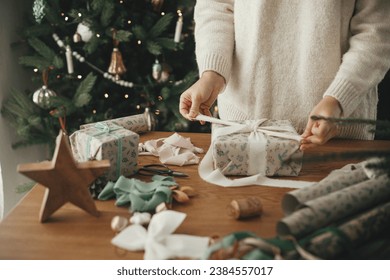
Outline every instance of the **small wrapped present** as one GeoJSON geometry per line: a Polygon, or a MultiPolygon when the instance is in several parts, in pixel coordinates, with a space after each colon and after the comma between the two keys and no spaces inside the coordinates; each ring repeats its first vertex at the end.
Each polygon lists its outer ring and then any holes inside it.
{"type": "Polygon", "coordinates": [[[110,181],[116,181],[121,175],[126,176],[132,175],[136,172],[137,168],[138,153],[139,135],[136,133],[117,125],[110,123],[97,123],[92,126],[74,132],[70,137],[72,151],[76,161],[83,162],[94,159],[98,160],[107,159],[110,161],[111,166],[109,170],[104,176],[104,178],[110,181]]]}
{"type": "Polygon", "coordinates": [[[218,124],[213,124],[212,129],[212,141],[214,168],[220,170],[225,175],[251,175],[260,174],[264,176],[297,176],[301,169],[301,161],[303,154],[299,149],[300,143],[300,137],[289,121],[285,120],[264,120],[246,121],[233,125],[226,126],[218,124]]]}

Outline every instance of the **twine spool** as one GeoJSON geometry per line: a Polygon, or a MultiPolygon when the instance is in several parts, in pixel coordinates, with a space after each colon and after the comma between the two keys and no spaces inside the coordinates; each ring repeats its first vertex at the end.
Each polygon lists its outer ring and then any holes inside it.
{"type": "Polygon", "coordinates": [[[262,214],[263,210],[261,200],[255,197],[248,197],[250,198],[237,199],[232,201],[229,206],[230,210],[230,214],[236,219],[248,218],[250,217],[259,216],[262,214]]]}

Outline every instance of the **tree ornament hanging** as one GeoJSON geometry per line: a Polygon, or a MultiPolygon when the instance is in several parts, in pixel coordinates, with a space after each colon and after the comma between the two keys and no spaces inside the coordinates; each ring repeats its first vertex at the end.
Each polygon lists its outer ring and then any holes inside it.
{"type": "Polygon", "coordinates": [[[157,58],[156,58],[155,62],[152,67],[152,77],[157,81],[161,78],[162,70],[162,66],[157,58]]]}
{"type": "Polygon", "coordinates": [[[57,96],[56,92],[48,88],[47,84],[48,78],[48,70],[45,69],[42,74],[43,81],[44,85],[33,93],[33,95],[32,99],[34,103],[43,109],[51,109],[52,107],[53,102],[53,98],[57,96]]]}
{"type": "Polygon", "coordinates": [[[35,0],[33,4],[33,13],[35,20],[38,24],[40,24],[45,15],[45,11],[44,10],[46,5],[46,1],[44,0],[35,0]]]}
{"type": "Polygon", "coordinates": [[[162,69],[160,77],[158,80],[158,82],[163,83],[167,82],[169,79],[170,75],[172,71],[172,67],[166,63],[163,63],[162,65],[162,69]]]}
{"type": "Polygon", "coordinates": [[[164,0],[151,0],[151,3],[153,7],[153,10],[156,12],[160,12],[163,4],[164,4],[164,0]]]}
{"type": "Polygon", "coordinates": [[[73,36],[73,41],[76,43],[83,41],[84,42],[89,42],[91,39],[93,35],[93,33],[90,28],[89,24],[84,21],[80,23],[79,23],[76,30],[75,34],[73,36]]]}
{"type": "Polygon", "coordinates": [[[118,48],[119,42],[116,38],[116,30],[113,30],[113,38],[114,46],[113,51],[111,57],[111,62],[108,69],[108,73],[114,75],[116,81],[120,80],[120,75],[124,74],[127,70],[123,62],[122,54],[121,53],[118,48]]]}

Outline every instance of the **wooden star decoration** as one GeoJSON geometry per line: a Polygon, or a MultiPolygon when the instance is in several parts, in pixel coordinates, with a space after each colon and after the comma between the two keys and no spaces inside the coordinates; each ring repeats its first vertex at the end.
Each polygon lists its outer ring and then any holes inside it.
{"type": "Polygon", "coordinates": [[[51,161],[46,161],[35,163],[19,164],[17,170],[21,173],[47,188],[46,189],[40,213],[40,222],[44,222],[56,211],[66,203],[69,202],[82,209],[94,216],[100,216],[89,190],[89,186],[111,166],[109,160],[95,160],[78,163],[74,160],[70,146],[68,136],[64,133],[61,130],[56,141],[56,147],[51,161]]]}

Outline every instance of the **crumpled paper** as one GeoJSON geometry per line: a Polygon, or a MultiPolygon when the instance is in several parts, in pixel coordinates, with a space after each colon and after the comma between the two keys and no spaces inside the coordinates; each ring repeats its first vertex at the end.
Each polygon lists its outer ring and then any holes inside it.
{"type": "Polygon", "coordinates": [[[207,248],[210,240],[209,237],[203,237],[180,234],[171,234],[181,225],[187,214],[171,210],[166,210],[153,215],[147,230],[141,225],[136,224],[128,226],[111,240],[111,243],[119,248],[131,251],[140,251],[144,250],[144,260],[159,260],[181,258],[200,259],[203,255],[207,248]]]}
{"type": "Polygon", "coordinates": [[[204,153],[203,149],[194,146],[191,142],[190,138],[186,138],[182,136],[177,133],[175,133],[169,137],[152,140],[149,140],[139,144],[139,155],[153,155],[160,158],[161,163],[181,166],[185,165],[198,164],[201,159],[195,154],[200,153],[204,153]]]}

